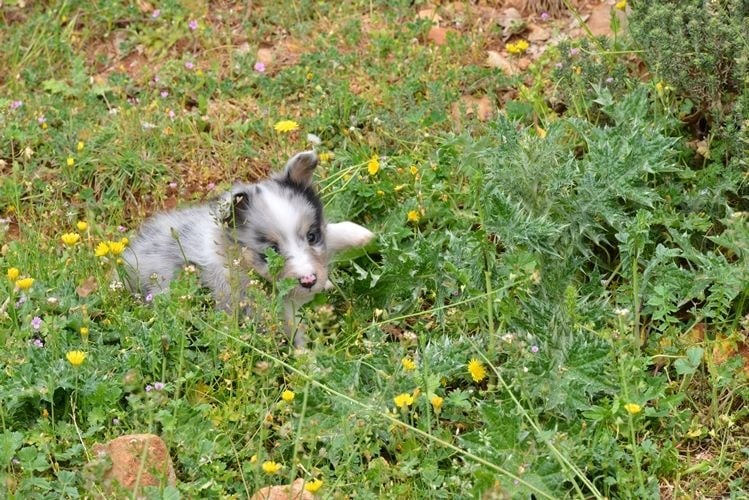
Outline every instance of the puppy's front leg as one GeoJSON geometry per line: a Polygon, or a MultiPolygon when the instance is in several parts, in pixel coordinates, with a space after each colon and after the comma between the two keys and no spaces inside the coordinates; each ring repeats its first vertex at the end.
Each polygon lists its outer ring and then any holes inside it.
{"type": "Polygon", "coordinates": [[[335,223],[328,223],[326,227],[327,246],[329,251],[333,253],[351,248],[357,248],[365,246],[373,240],[374,234],[364,227],[349,221],[335,223]]]}
{"type": "Polygon", "coordinates": [[[297,320],[296,314],[299,308],[295,303],[287,299],[284,303],[284,326],[289,338],[294,340],[293,341],[295,348],[300,349],[304,348],[306,344],[306,333],[303,324],[297,320]]]}

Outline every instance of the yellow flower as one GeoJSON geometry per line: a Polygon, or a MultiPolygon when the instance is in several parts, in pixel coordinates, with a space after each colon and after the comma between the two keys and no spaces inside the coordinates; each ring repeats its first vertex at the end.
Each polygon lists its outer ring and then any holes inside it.
{"type": "Polygon", "coordinates": [[[72,167],[75,163],[75,159],[72,157],[68,157],[66,161],[67,166],[68,166],[72,167]]]}
{"type": "Polygon", "coordinates": [[[315,479],[306,483],[304,487],[305,490],[311,493],[315,493],[322,487],[323,483],[323,481],[319,479],[315,479]]]}
{"type": "Polygon", "coordinates": [[[376,193],[379,196],[384,196],[385,192],[382,190],[377,190],[376,193]]]}
{"type": "Polygon", "coordinates": [[[125,247],[125,244],[121,241],[118,242],[110,241],[106,243],[108,247],[110,252],[115,256],[120,254],[124,251],[125,247]]]}
{"type": "Polygon", "coordinates": [[[380,168],[380,164],[379,160],[377,156],[372,156],[369,161],[368,159],[367,166],[367,170],[370,176],[373,176],[377,174],[380,168]]]}
{"type": "Polygon", "coordinates": [[[299,124],[292,120],[283,120],[278,122],[274,126],[275,130],[280,133],[286,133],[294,131],[299,129],[299,124]]]}
{"type": "Polygon", "coordinates": [[[410,173],[415,176],[417,175],[419,170],[417,169],[419,168],[414,165],[412,165],[409,170],[410,170],[410,173]]]}
{"type": "Polygon", "coordinates": [[[632,415],[636,415],[642,411],[642,407],[638,404],[634,403],[629,403],[624,405],[625,410],[632,415]]]}
{"type": "Polygon", "coordinates": [[[655,88],[658,94],[663,94],[663,93],[666,88],[663,83],[664,82],[660,81],[656,83],[655,88]]]}
{"type": "Polygon", "coordinates": [[[20,272],[18,268],[12,267],[7,270],[7,275],[8,279],[12,282],[15,282],[18,278],[20,274],[20,272]]]}
{"type": "Polygon", "coordinates": [[[83,232],[87,230],[88,228],[88,223],[84,221],[78,221],[76,224],[77,229],[81,232],[83,232]]]}
{"type": "Polygon", "coordinates": [[[405,371],[412,371],[416,369],[416,364],[411,358],[407,357],[401,360],[401,363],[405,371]]]}
{"type": "Polygon", "coordinates": [[[328,162],[334,157],[334,153],[330,152],[323,152],[318,155],[319,162],[328,162]]]}
{"type": "Polygon", "coordinates": [[[69,362],[74,366],[80,366],[84,361],[86,357],[86,353],[81,351],[70,351],[66,353],[66,357],[69,362]]]}
{"type": "Polygon", "coordinates": [[[120,240],[121,243],[126,246],[129,244],[129,239],[126,237],[122,237],[120,240]]]}
{"type": "Polygon", "coordinates": [[[66,233],[61,236],[61,240],[64,244],[68,246],[72,246],[79,242],[80,240],[80,235],[76,233],[66,233]]]}
{"type": "Polygon", "coordinates": [[[615,7],[616,9],[624,11],[626,9],[627,5],[627,0],[619,0],[615,5],[615,7]]]}
{"type": "Polygon", "coordinates": [[[85,337],[86,336],[89,334],[89,328],[85,326],[84,326],[80,328],[80,334],[85,337]]]}
{"type": "Polygon", "coordinates": [[[291,402],[295,397],[295,393],[293,391],[289,390],[284,390],[281,395],[282,399],[287,402],[291,402]]]}
{"type": "Polygon", "coordinates": [[[472,358],[469,362],[467,367],[468,371],[472,378],[475,382],[479,382],[486,378],[487,374],[486,370],[481,361],[474,358],[472,358]]]}
{"type": "Polygon", "coordinates": [[[282,465],[276,462],[272,461],[265,461],[262,465],[262,469],[265,473],[270,474],[274,474],[280,471],[283,467],[282,465]]]}
{"type": "Polygon", "coordinates": [[[105,242],[101,242],[96,246],[95,251],[95,256],[98,257],[102,257],[107,255],[110,251],[109,245],[105,242]]]}
{"type": "Polygon", "coordinates": [[[81,151],[84,149],[84,145],[85,146],[83,141],[78,141],[76,149],[80,152],[81,151]]]}
{"type": "Polygon", "coordinates": [[[520,55],[526,52],[529,47],[529,43],[525,40],[521,39],[513,43],[510,43],[506,45],[507,52],[514,55],[520,55]]]}
{"type": "Polygon", "coordinates": [[[417,222],[419,221],[421,217],[418,211],[416,210],[410,210],[407,215],[407,218],[408,222],[417,222]]]}
{"type": "Polygon", "coordinates": [[[408,393],[402,393],[395,397],[394,398],[394,403],[398,408],[402,408],[407,407],[413,404],[414,399],[412,395],[408,393]]]}
{"type": "Polygon", "coordinates": [[[34,282],[34,278],[26,277],[28,278],[19,279],[15,282],[17,287],[21,290],[26,290],[30,289],[34,282]]]}
{"type": "Polygon", "coordinates": [[[432,405],[435,411],[439,412],[444,402],[443,398],[437,395],[435,395],[429,400],[432,405]]]}

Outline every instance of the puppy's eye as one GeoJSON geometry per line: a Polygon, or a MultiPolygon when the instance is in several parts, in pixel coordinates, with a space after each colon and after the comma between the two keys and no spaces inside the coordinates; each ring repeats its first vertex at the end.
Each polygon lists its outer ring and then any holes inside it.
{"type": "Polygon", "coordinates": [[[314,245],[320,242],[321,236],[321,234],[319,230],[310,230],[307,234],[307,240],[310,245],[314,245]]]}

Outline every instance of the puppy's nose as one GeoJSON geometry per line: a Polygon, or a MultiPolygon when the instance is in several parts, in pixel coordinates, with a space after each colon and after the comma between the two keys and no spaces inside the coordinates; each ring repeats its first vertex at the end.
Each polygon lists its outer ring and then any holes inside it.
{"type": "Polygon", "coordinates": [[[310,288],[314,286],[315,285],[317,280],[317,276],[314,274],[308,274],[310,275],[303,276],[299,278],[299,281],[302,287],[306,288],[310,288]]]}

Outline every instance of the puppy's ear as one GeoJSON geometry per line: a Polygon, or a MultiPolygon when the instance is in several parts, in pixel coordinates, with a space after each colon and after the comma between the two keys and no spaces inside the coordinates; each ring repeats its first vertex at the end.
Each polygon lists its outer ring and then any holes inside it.
{"type": "Polygon", "coordinates": [[[251,186],[242,186],[234,189],[225,196],[221,201],[221,216],[224,223],[230,227],[236,227],[237,223],[244,219],[243,214],[249,210],[251,203],[251,186]]]}
{"type": "Polygon", "coordinates": [[[326,233],[327,247],[330,252],[335,252],[352,248],[356,248],[363,247],[370,243],[374,237],[373,233],[364,227],[349,221],[335,223],[329,223],[326,227],[326,233]]]}
{"type": "Polygon", "coordinates": [[[290,159],[285,166],[282,174],[282,180],[304,188],[311,186],[313,172],[319,162],[315,151],[305,151],[297,154],[290,159]]]}

